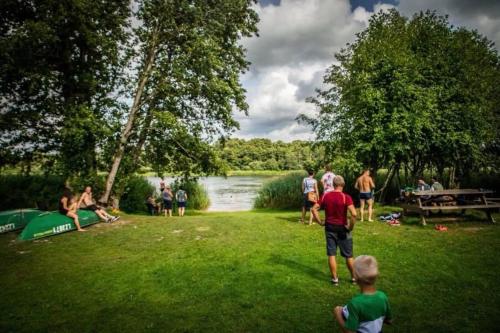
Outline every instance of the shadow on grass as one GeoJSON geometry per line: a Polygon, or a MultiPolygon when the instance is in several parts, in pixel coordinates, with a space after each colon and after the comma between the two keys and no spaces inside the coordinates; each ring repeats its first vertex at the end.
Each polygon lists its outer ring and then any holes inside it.
{"type": "Polygon", "coordinates": [[[308,275],[313,278],[321,281],[325,281],[325,274],[321,271],[315,268],[305,265],[302,263],[286,258],[277,255],[273,255],[269,260],[270,264],[279,265],[285,266],[296,271],[298,271],[308,275]]]}
{"type": "Polygon", "coordinates": [[[274,218],[276,218],[276,219],[285,221],[294,223],[298,223],[300,221],[299,217],[290,217],[278,216],[274,218]]]}

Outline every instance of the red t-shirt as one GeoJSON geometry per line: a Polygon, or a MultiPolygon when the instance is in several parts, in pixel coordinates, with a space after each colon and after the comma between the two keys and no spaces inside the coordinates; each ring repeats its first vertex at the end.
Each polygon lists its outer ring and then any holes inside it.
{"type": "Polygon", "coordinates": [[[353,205],[353,201],[351,197],[347,194],[340,192],[332,191],[330,192],[326,192],[321,199],[321,206],[325,211],[325,219],[327,224],[343,225],[347,225],[347,206],[353,205]],[[345,196],[345,202],[343,201],[345,196]]]}

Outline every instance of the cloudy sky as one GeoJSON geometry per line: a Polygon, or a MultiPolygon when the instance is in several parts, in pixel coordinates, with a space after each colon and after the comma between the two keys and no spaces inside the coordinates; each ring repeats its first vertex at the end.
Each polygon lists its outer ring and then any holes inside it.
{"type": "Polygon", "coordinates": [[[264,137],[274,140],[290,141],[296,139],[309,139],[314,138],[309,128],[298,124],[294,119],[300,113],[311,114],[315,112],[313,105],[305,102],[306,97],[314,95],[314,89],[320,86],[325,69],[333,63],[333,54],[347,43],[353,41],[355,33],[364,29],[367,25],[369,17],[375,12],[395,7],[407,17],[421,10],[432,9],[441,14],[448,14],[452,24],[475,29],[495,42],[500,50],[500,0],[263,0],[255,7],[260,16],[259,37],[244,40],[243,44],[248,49],[248,58],[252,64],[250,70],[242,78],[242,82],[247,91],[247,100],[250,106],[248,118],[241,114],[235,114],[242,128],[234,136],[243,138],[264,137]]]}

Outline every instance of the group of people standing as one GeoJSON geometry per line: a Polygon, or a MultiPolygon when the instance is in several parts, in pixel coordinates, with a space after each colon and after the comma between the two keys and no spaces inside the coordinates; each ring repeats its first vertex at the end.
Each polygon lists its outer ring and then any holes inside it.
{"type": "MultiPolygon", "coordinates": [[[[301,222],[304,223],[306,212],[310,212],[308,225],[312,225],[314,218],[319,224],[319,216],[318,211],[321,202],[320,198],[320,194],[317,181],[314,177],[314,170],[308,170],[308,177],[304,178],[302,184],[302,191],[304,198],[302,213],[301,222]]],[[[370,170],[366,169],[357,179],[354,186],[359,191],[360,209],[360,213],[361,221],[364,221],[365,206],[368,205],[368,221],[372,222],[375,184],[370,174],[370,170]]],[[[336,176],[332,171],[331,166],[327,165],[325,168],[325,172],[321,178],[320,183],[323,189],[323,196],[329,192],[334,191],[334,183],[333,181],[336,176]]]]}
{"type": "MultiPolygon", "coordinates": [[[[391,322],[392,316],[388,299],[385,293],[376,289],[375,284],[378,274],[378,265],[376,259],[371,256],[360,256],[354,259],[353,254],[353,242],[352,231],[356,222],[357,213],[351,196],[343,192],[345,185],[344,178],[333,173],[330,166],[325,166],[325,173],[322,177],[320,182],[323,188],[323,195],[319,197],[318,183],[315,179],[313,170],[308,171],[308,176],[302,181],[302,192],[304,196],[304,203],[302,211],[302,222],[304,222],[306,211],[310,211],[309,225],[311,225],[313,217],[317,223],[325,226],[326,249],[332,284],[338,287],[339,281],[337,270],[336,254],[339,247],[341,256],[345,258],[347,267],[350,273],[350,282],[359,286],[361,293],[353,298],[344,306],[339,306],[334,309],[334,316],[341,328],[342,332],[360,331],[365,332],[381,332],[383,324],[391,322]],[[324,223],[319,217],[319,209],[325,209],[325,218],[324,223]]],[[[368,220],[372,222],[373,198],[373,193],[375,186],[369,170],[365,170],[361,176],[356,180],[355,188],[359,190],[359,197],[361,205],[361,220],[363,220],[365,203],[368,203],[368,220]]]]}
{"type": "MultiPolygon", "coordinates": [[[[160,182],[160,190],[163,207],[164,217],[171,217],[173,212],[173,205],[174,197],[177,203],[178,211],[179,216],[184,216],[188,198],[186,191],[180,188],[176,191],[175,196],[170,186],[162,179],[160,182]]],[[[159,213],[162,209],[156,202],[152,194],[147,198],[147,205],[150,213],[152,216],[155,212],[159,213]]]]}
{"type": "Polygon", "coordinates": [[[61,214],[73,219],[78,231],[85,231],[81,226],[78,219],[77,210],[79,209],[92,211],[104,221],[110,223],[116,221],[121,217],[108,214],[104,208],[97,206],[92,196],[92,190],[91,186],[86,186],[84,192],[79,196],[81,197],[74,196],[72,192],[69,188],[65,188],[61,197],[59,201],[59,209],[58,209],[61,214]]]}

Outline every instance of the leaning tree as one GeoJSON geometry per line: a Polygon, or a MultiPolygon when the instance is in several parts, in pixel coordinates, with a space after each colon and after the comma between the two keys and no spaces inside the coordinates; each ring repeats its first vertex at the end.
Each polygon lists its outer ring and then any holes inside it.
{"type": "Polygon", "coordinates": [[[240,42],[241,37],[250,37],[256,33],[258,17],[252,6],[256,0],[145,0],[140,2],[137,14],[137,26],[134,31],[135,45],[133,60],[135,88],[131,97],[132,102],[118,141],[114,149],[101,202],[108,202],[116,178],[121,168],[124,174],[132,172],[140,163],[140,158],[145,156],[158,168],[162,166],[169,171],[181,171],[186,174],[195,171],[209,171],[218,167],[206,142],[216,137],[227,135],[237,128],[239,124],[231,117],[234,111],[248,111],[244,91],[238,79],[250,64],[245,60],[245,51],[240,42]]]}

